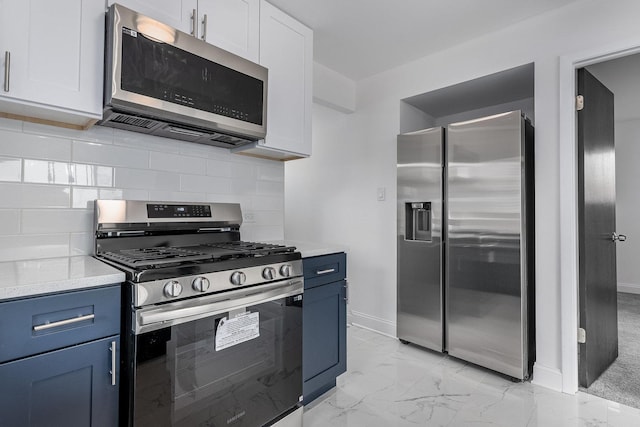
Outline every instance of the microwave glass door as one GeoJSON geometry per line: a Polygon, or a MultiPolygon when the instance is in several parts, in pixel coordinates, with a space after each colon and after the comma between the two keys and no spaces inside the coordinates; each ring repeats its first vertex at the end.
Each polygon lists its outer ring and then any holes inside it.
{"type": "Polygon", "coordinates": [[[136,427],[149,426],[196,426],[203,425],[245,427],[263,425],[296,405],[302,393],[302,297],[297,295],[247,307],[239,312],[225,313],[168,327],[136,336],[136,349],[133,423],[136,427]],[[238,319],[230,324],[229,319],[238,319]]]}
{"type": "Polygon", "coordinates": [[[126,91],[224,116],[258,125],[263,125],[263,82],[260,80],[168,44],[150,38],[138,32],[122,27],[121,89],[126,91]]]}

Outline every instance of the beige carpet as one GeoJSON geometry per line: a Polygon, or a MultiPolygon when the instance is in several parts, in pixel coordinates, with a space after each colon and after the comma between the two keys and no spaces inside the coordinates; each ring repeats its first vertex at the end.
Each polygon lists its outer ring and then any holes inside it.
{"type": "Polygon", "coordinates": [[[618,293],[618,323],[619,357],[588,389],[584,390],[588,393],[640,409],[640,294],[618,293]]]}

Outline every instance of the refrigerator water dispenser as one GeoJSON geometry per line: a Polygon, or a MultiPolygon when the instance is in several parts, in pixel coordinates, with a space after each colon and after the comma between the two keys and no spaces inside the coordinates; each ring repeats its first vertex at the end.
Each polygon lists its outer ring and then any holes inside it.
{"type": "Polygon", "coordinates": [[[405,224],[406,225],[405,236],[405,240],[426,241],[432,241],[431,222],[432,212],[431,210],[431,202],[409,202],[405,204],[406,219],[405,224]]]}

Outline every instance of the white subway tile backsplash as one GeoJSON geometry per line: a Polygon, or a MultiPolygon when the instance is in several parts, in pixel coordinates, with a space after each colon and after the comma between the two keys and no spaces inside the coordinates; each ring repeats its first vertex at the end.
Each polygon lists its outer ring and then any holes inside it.
{"type": "Polygon", "coordinates": [[[15,131],[20,132],[22,131],[22,127],[23,123],[22,121],[4,118],[0,118],[0,129],[15,131]]]}
{"type": "Polygon", "coordinates": [[[24,209],[22,212],[22,233],[29,234],[63,233],[82,232],[90,232],[92,227],[93,217],[93,209],[24,209]]]}
{"type": "Polygon", "coordinates": [[[16,209],[0,209],[0,234],[4,235],[11,234],[19,234],[20,230],[20,210],[16,209]]]}
{"type": "Polygon", "coordinates": [[[180,175],[180,190],[183,191],[192,192],[211,193],[226,194],[231,191],[231,180],[227,178],[203,176],[204,175],[180,175]]]}
{"type": "Polygon", "coordinates": [[[24,182],[47,184],[58,184],[65,185],[73,183],[71,166],[69,163],[41,160],[24,159],[24,182]]]}
{"type": "Polygon", "coordinates": [[[206,166],[206,174],[210,176],[227,177],[231,177],[231,164],[227,161],[212,159],[208,159],[206,166]]]}
{"type": "Polygon", "coordinates": [[[115,187],[125,188],[172,191],[180,191],[180,175],[176,173],[149,170],[120,168],[115,168],[115,187]]]}
{"type": "Polygon", "coordinates": [[[283,218],[281,212],[275,211],[263,211],[253,210],[253,217],[257,225],[264,226],[283,226],[283,218]]]}
{"type": "Polygon", "coordinates": [[[284,163],[273,165],[258,165],[257,170],[257,180],[269,181],[284,182],[284,163]]]}
{"type": "Polygon", "coordinates": [[[69,255],[69,234],[23,235],[0,236],[0,259],[6,261],[67,256],[69,255]]]}
{"type": "Polygon", "coordinates": [[[257,194],[268,195],[284,194],[284,182],[260,181],[256,181],[256,190],[257,194]]]}
{"type": "Polygon", "coordinates": [[[123,189],[122,192],[122,199],[131,200],[151,200],[150,196],[149,195],[149,191],[144,190],[130,189],[123,189]]]}
{"type": "Polygon", "coordinates": [[[70,188],[66,186],[11,183],[0,183],[0,194],[3,194],[0,198],[0,208],[66,208],[70,207],[70,188]]]}
{"type": "Polygon", "coordinates": [[[107,187],[113,187],[113,168],[104,166],[80,164],[71,164],[72,178],[73,185],[107,187]]]}
{"type": "Polygon", "coordinates": [[[257,181],[250,179],[234,178],[231,182],[231,194],[251,195],[256,194],[257,188],[257,181]]]}
{"type": "Polygon", "coordinates": [[[116,166],[146,169],[149,165],[149,152],[146,150],[135,149],[108,144],[74,141],[72,148],[72,158],[73,162],[116,166]]]}
{"type": "Polygon", "coordinates": [[[246,240],[283,239],[284,185],[284,167],[282,163],[235,155],[224,149],[96,126],[87,131],[79,131],[0,118],[0,246],[0,261],[76,255],[89,255],[93,253],[93,204],[95,199],[118,199],[240,203],[242,210],[249,213],[250,222],[242,226],[242,238],[246,240]]]}
{"type": "Polygon", "coordinates": [[[94,232],[88,232],[86,233],[71,233],[70,237],[69,250],[69,256],[87,255],[94,255],[94,232]]]}
{"type": "Polygon", "coordinates": [[[0,181],[19,182],[22,180],[22,163],[21,159],[17,158],[4,157],[0,157],[0,181]]]}
{"type": "Polygon", "coordinates": [[[0,155],[39,159],[44,159],[56,161],[70,161],[71,155],[71,141],[60,138],[27,134],[3,130],[0,130],[0,155]]]}
{"type": "Polygon", "coordinates": [[[187,202],[202,202],[205,197],[204,193],[177,192],[153,191],[149,191],[149,200],[164,201],[187,202]]]}
{"type": "Polygon", "coordinates": [[[168,138],[164,138],[138,133],[118,129],[114,129],[114,137],[113,141],[115,145],[125,146],[127,147],[152,151],[158,151],[168,153],[180,153],[180,141],[173,140],[168,138]]]}
{"type": "Polygon", "coordinates": [[[167,153],[155,152],[149,152],[149,168],[155,170],[169,171],[183,173],[189,173],[193,174],[204,175],[206,171],[206,160],[202,158],[167,153]]]}
{"type": "Polygon", "coordinates": [[[23,128],[24,134],[44,135],[73,140],[82,140],[96,142],[112,143],[113,139],[113,128],[98,126],[94,126],[86,130],[78,130],[47,125],[29,122],[24,122],[23,128]]]}
{"type": "Polygon", "coordinates": [[[98,188],[73,187],[72,192],[72,207],[79,209],[91,209],[93,206],[93,201],[98,198],[98,188]]]}
{"type": "Polygon", "coordinates": [[[279,211],[281,214],[284,209],[284,197],[280,195],[263,196],[259,195],[255,195],[253,198],[253,205],[254,209],[258,210],[279,211]]]}
{"type": "Polygon", "coordinates": [[[98,197],[99,199],[103,199],[120,200],[127,199],[127,197],[124,197],[124,190],[120,189],[102,188],[101,187],[98,191],[98,197]]]}
{"type": "Polygon", "coordinates": [[[234,178],[238,178],[246,180],[251,180],[255,181],[257,178],[257,164],[252,163],[240,162],[232,162],[231,165],[231,176],[234,178]]]}

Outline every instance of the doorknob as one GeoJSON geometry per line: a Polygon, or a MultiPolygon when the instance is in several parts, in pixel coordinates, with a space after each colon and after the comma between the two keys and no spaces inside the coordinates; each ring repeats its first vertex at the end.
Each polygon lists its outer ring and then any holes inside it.
{"type": "Polygon", "coordinates": [[[617,241],[622,242],[626,241],[627,237],[626,235],[622,234],[618,234],[615,232],[613,232],[612,235],[612,241],[616,242],[617,241]]]}

